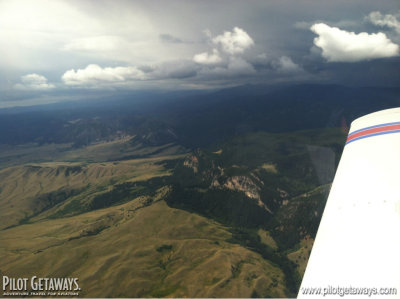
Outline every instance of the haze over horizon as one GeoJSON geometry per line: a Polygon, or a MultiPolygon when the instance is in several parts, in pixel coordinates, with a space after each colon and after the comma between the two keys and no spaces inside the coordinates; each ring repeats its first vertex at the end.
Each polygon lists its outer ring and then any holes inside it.
{"type": "Polygon", "coordinates": [[[341,84],[351,86],[400,87],[400,3],[391,1],[336,1],[332,3],[311,1],[291,2],[265,1],[231,1],[227,2],[161,1],[144,2],[136,1],[21,1],[0,1],[0,35],[4,45],[0,51],[0,108],[45,104],[65,101],[95,98],[105,94],[116,95],[133,91],[148,91],[201,90],[224,88],[248,83],[269,85],[303,83],[341,84]]]}

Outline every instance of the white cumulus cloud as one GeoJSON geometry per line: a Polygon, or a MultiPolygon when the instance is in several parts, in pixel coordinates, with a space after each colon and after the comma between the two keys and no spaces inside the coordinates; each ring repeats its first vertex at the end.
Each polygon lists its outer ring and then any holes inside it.
{"type": "Polygon", "coordinates": [[[210,55],[210,54],[206,52],[198,54],[194,56],[193,61],[200,64],[216,64],[221,62],[222,60],[222,58],[220,57],[217,49],[213,49],[213,54],[210,55]]]}
{"type": "Polygon", "coordinates": [[[398,33],[400,33],[400,23],[397,19],[396,16],[389,14],[383,15],[378,11],[374,11],[376,12],[372,12],[366,17],[364,18],[368,21],[369,21],[375,25],[383,27],[384,26],[386,26],[393,29],[398,33]]]}
{"type": "Polygon", "coordinates": [[[43,76],[36,74],[28,74],[30,75],[21,76],[21,80],[23,83],[32,84],[42,84],[47,82],[47,79],[43,76]]]}
{"type": "Polygon", "coordinates": [[[227,53],[232,55],[245,52],[243,51],[254,45],[254,41],[242,28],[235,27],[232,32],[228,31],[225,31],[224,34],[217,36],[212,39],[212,42],[217,45],[220,45],[223,51],[227,53]]]}
{"type": "Polygon", "coordinates": [[[119,67],[113,68],[109,67],[103,68],[95,64],[91,64],[86,67],[86,69],[79,69],[76,71],[73,69],[68,71],[63,74],[62,79],[66,85],[79,85],[77,86],[94,85],[104,83],[119,82],[124,81],[128,79],[139,79],[143,76],[143,72],[134,67],[119,67]]]}
{"type": "Polygon", "coordinates": [[[324,23],[319,23],[310,27],[310,29],[319,36],[314,39],[314,44],[322,49],[322,56],[330,62],[355,62],[364,60],[397,56],[399,53],[399,46],[395,44],[383,33],[369,34],[365,32],[357,34],[353,32],[349,32],[335,27],[330,27],[324,23]]]}
{"type": "Polygon", "coordinates": [[[97,88],[132,87],[132,82],[137,81],[145,82],[146,81],[170,79],[183,79],[193,77],[197,75],[198,65],[192,61],[178,60],[163,62],[157,65],[149,66],[148,65],[136,67],[107,67],[103,68],[95,64],[88,65],[85,69],[72,70],[66,71],[62,77],[63,81],[66,85],[80,87],[97,88]]]}
{"type": "Polygon", "coordinates": [[[287,73],[299,72],[302,71],[302,68],[291,60],[291,58],[286,56],[283,56],[278,59],[272,62],[272,66],[278,71],[282,72],[287,73]]]}
{"type": "Polygon", "coordinates": [[[30,75],[21,76],[21,80],[24,84],[15,84],[14,87],[15,89],[29,91],[44,91],[49,90],[56,87],[52,84],[47,84],[47,79],[43,76],[36,74],[28,74],[30,75]]]}
{"type": "Polygon", "coordinates": [[[254,74],[256,71],[252,65],[241,57],[241,54],[247,49],[254,45],[254,41],[243,29],[236,27],[231,31],[226,31],[222,34],[214,37],[212,37],[210,30],[205,30],[204,32],[210,40],[212,47],[213,45],[212,54],[205,52],[201,53],[194,56],[193,61],[202,65],[203,68],[199,70],[199,75],[216,77],[223,76],[245,76],[254,74]]]}

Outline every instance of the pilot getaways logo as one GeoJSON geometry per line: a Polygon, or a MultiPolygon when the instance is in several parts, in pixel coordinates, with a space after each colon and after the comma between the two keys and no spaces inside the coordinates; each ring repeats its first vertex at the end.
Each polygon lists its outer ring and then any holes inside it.
{"type": "Polygon", "coordinates": [[[7,276],[3,276],[2,283],[3,281],[3,296],[19,296],[17,297],[26,296],[75,296],[79,295],[80,288],[78,282],[78,278],[41,278],[34,276],[31,278],[12,278],[7,276]]]}

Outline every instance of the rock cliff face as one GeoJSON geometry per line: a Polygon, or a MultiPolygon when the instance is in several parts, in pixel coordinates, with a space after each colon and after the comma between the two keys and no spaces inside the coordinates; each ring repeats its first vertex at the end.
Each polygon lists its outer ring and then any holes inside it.
{"type": "Polygon", "coordinates": [[[278,188],[277,190],[280,194],[280,197],[283,198],[289,198],[289,194],[285,191],[278,188]]]}
{"type": "Polygon", "coordinates": [[[218,182],[218,178],[216,177],[214,177],[211,184],[210,188],[217,188],[221,187],[220,183],[218,182]]]}
{"type": "MultiPolygon", "coordinates": [[[[184,166],[192,168],[194,172],[203,177],[201,178],[211,181],[209,188],[214,189],[212,188],[222,189],[224,188],[242,192],[251,200],[256,200],[257,204],[264,209],[273,214],[271,210],[261,199],[262,188],[264,188],[264,182],[260,180],[256,173],[250,171],[249,175],[227,175],[227,173],[232,173],[232,169],[242,169],[239,167],[234,165],[225,169],[218,165],[218,161],[216,162],[201,150],[197,150],[194,154],[187,156],[183,163],[184,166]]],[[[280,197],[285,199],[290,196],[283,190],[277,190],[280,197]]]]}
{"type": "Polygon", "coordinates": [[[253,183],[250,179],[245,176],[235,176],[228,178],[226,182],[223,186],[229,189],[241,191],[243,191],[248,197],[256,199],[260,199],[259,193],[257,192],[261,189],[253,183]]]}
{"type": "Polygon", "coordinates": [[[190,156],[184,161],[184,165],[194,169],[195,174],[196,173],[198,172],[198,168],[199,162],[197,157],[195,156],[190,156]]]}
{"type": "MultiPolygon", "coordinates": [[[[249,198],[255,199],[258,201],[258,205],[262,207],[266,210],[270,212],[272,215],[272,211],[261,201],[259,193],[260,189],[256,184],[254,184],[252,180],[245,176],[235,176],[228,178],[223,187],[230,189],[239,191],[243,191],[249,198]]],[[[213,183],[215,182],[219,185],[218,181],[214,180],[213,183]]]]}

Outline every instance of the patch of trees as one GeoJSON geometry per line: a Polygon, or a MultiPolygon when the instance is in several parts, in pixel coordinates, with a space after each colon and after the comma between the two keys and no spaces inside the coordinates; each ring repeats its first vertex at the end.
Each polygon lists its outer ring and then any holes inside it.
{"type": "Polygon", "coordinates": [[[122,184],[114,187],[114,189],[110,191],[96,196],[92,201],[89,206],[89,210],[95,210],[109,207],[115,205],[130,201],[140,196],[151,195],[152,191],[142,186],[132,187],[127,184],[122,184]]]}
{"type": "Polygon", "coordinates": [[[121,204],[132,200],[138,197],[143,196],[147,196],[154,197],[156,194],[158,189],[170,183],[170,179],[167,175],[163,177],[155,177],[145,181],[132,182],[128,182],[116,185],[114,187],[111,191],[100,194],[94,197],[88,207],[89,210],[95,210],[105,208],[112,206],[121,204]]]}
{"type": "Polygon", "coordinates": [[[87,206],[88,205],[83,205],[79,199],[75,199],[65,205],[63,209],[61,209],[54,213],[48,216],[48,218],[52,219],[61,218],[67,216],[67,215],[72,216],[90,211],[87,206]]]}
{"type": "MultiPolygon", "coordinates": [[[[83,192],[87,188],[82,188],[80,189],[68,189],[49,193],[41,195],[39,197],[42,202],[45,203],[45,207],[38,211],[35,210],[35,213],[30,217],[28,218],[31,218],[50,209],[51,208],[65,201],[70,198],[78,195],[83,192]]],[[[53,216],[49,216],[50,219],[53,216]]],[[[53,217],[56,218],[58,217],[53,217]]]]}
{"type": "Polygon", "coordinates": [[[69,176],[70,173],[78,173],[82,171],[82,166],[78,166],[80,165],[76,166],[70,166],[66,167],[65,174],[65,176],[69,176]]]}
{"type": "Polygon", "coordinates": [[[156,248],[157,253],[158,252],[162,252],[162,253],[166,251],[168,251],[172,249],[172,245],[167,245],[165,244],[161,246],[156,248]]]}
{"type": "MultiPolygon", "coordinates": [[[[167,146],[156,150],[155,151],[140,155],[132,155],[126,156],[116,159],[108,159],[108,161],[120,161],[136,159],[140,159],[147,158],[154,155],[161,153],[167,149],[176,145],[177,144],[172,144],[167,146]]],[[[146,147],[147,146],[143,146],[142,148],[146,147]]]]}
{"type": "Polygon", "coordinates": [[[185,159],[179,158],[177,159],[172,159],[155,162],[154,165],[162,165],[165,169],[169,170],[171,169],[175,169],[178,165],[179,164],[183,164],[184,160],[185,159]]]}
{"type": "Polygon", "coordinates": [[[177,208],[198,213],[204,216],[215,220],[229,226],[253,228],[258,227],[265,223],[272,216],[269,212],[259,206],[256,201],[248,198],[244,193],[227,189],[209,189],[204,192],[193,189],[186,188],[179,184],[173,184],[169,193],[164,199],[170,207],[177,208]]]}
{"type": "Polygon", "coordinates": [[[329,192],[326,193],[314,194],[304,200],[291,202],[288,206],[284,206],[278,213],[278,215],[271,220],[264,228],[271,232],[271,235],[277,243],[282,251],[292,249],[295,245],[299,243],[301,239],[308,235],[312,238],[315,238],[325,206],[329,192]]]}

